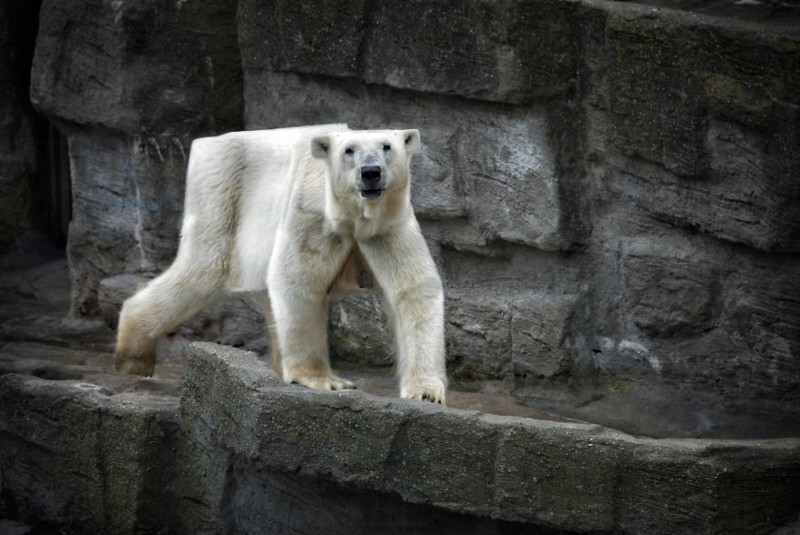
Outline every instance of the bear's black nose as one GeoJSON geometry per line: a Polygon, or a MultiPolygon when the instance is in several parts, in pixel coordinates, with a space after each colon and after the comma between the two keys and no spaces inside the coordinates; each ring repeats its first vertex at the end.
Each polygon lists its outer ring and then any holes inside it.
{"type": "Polygon", "coordinates": [[[361,169],[361,176],[362,180],[366,183],[375,182],[381,179],[381,170],[380,166],[363,166],[361,169]]]}

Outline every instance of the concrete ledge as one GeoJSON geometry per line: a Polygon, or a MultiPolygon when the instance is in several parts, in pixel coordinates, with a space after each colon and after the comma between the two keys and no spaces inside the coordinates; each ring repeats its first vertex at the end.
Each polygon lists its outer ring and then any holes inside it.
{"type": "Polygon", "coordinates": [[[360,391],[323,393],[285,384],[253,353],[208,343],[192,344],[186,381],[97,375],[96,382],[86,378],[51,380],[13,373],[0,377],[0,515],[78,533],[322,533],[619,533],[779,533],[792,533],[800,506],[800,438],[754,441],[638,438],[595,425],[499,416],[370,395],[360,391]]]}
{"type": "Polygon", "coordinates": [[[130,389],[117,392],[84,380],[47,380],[27,375],[10,374],[0,377],[0,518],[10,516],[56,528],[63,533],[156,533],[165,528],[171,530],[177,527],[175,508],[163,506],[173,500],[171,484],[175,477],[179,398],[176,394],[180,387],[177,381],[153,380],[136,381],[130,389]]]}
{"type": "Polygon", "coordinates": [[[241,482],[267,488],[275,473],[304,482],[313,479],[353,490],[396,494],[408,502],[432,505],[452,512],[527,523],[564,531],[646,533],[767,533],[795,519],[800,506],[800,439],[757,441],[641,439],[596,426],[487,415],[353,392],[320,393],[284,384],[251,353],[204,343],[194,345],[182,400],[183,433],[196,454],[182,457],[195,463],[180,488],[203,490],[188,503],[203,504],[185,516],[209,527],[221,523],[235,528],[242,519],[231,515],[231,494],[217,490],[236,487],[236,502],[242,511],[262,507],[256,499],[247,505],[247,497],[260,495],[241,491],[241,482]]]}

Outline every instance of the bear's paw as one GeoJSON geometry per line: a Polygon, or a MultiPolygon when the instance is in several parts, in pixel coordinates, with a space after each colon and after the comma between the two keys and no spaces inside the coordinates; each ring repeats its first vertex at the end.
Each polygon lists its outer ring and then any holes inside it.
{"type": "Polygon", "coordinates": [[[403,398],[429,402],[445,405],[445,387],[444,382],[437,378],[424,378],[410,381],[401,388],[401,397],[403,398]]]}
{"type": "Polygon", "coordinates": [[[321,376],[312,376],[296,377],[290,382],[293,384],[298,384],[312,389],[325,391],[354,389],[357,387],[350,381],[332,374],[331,375],[321,376]]]}
{"type": "Polygon", "coordinates": [[[118,348],[115,353],[115,369],[118,373],[130,375],[135,375],[149,377],[153,375],[155,364],[155,350],[152,349],[143,353],[139,353],[123,349],[118,348]]]}

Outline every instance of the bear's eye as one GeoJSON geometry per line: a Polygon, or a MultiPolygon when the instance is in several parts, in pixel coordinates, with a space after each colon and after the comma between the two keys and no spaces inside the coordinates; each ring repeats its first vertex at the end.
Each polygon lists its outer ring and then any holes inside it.
{"type": "Polygon", "coordinates": [[[391,146],[388,144],[384,144],[383,147],[383,151],[386,152],[390,151],[391,150],[391,146]]]}
{"type": "Polygon", "coordinates": [[[352,148],[348,147],[349,148],[346,148],[344,152],[345,152],[346,155],[352,155],[354,154],[354,150],[352,148]]]}

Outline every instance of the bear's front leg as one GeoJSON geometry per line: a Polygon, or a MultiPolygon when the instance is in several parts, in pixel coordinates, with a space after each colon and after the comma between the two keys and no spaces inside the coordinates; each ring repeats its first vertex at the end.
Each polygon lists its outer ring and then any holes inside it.
{"type": "Polygon", "coordinates": [[[328,354],[327,331],[327,297],[309,294],[308,289],[296,288],[294,289],[272,290],[275,295],[271,296],[273,316],[281,355],[280,365],[283,378],[286,382],[298,384],[318,390],[338,390],[355,388],[353,383],[334,374],[331,369],[328,354]]]}
{"type": "Polygon", "coordinates": [[[404,224],[394,227],[386,234],[359,243],[360,249],[380,286],[393,317],[396,338],[401,397],[444,404],[445,400],[447,381],[445,366],[444,320],[444,300],[441,280],[415,219],[409,218],[404,224]]]}
{"type": "Polygon", "coordinates": [[[398,347],[398,370],[400,377],[400,397],[442,404],[446,403],[446,381],[444,339],[443,298],[440,284],[432,280],[391,296],[386,296],[393,313],[398,347]]]}
{"type": "Polygon", "coordinates": [[[355,388],[353,383],[334,374],[329,363],[327,332],[328,289],[352,248],[352,244],[345,240],[323,235],[321,231],[321,222],[300,220],[302,224],[290,225],[287,233],[279,233],[268,271],[267,283],[272,315],[280,354],[280,371],[285,381],[320,390],[338,390],[355,388]]]}

